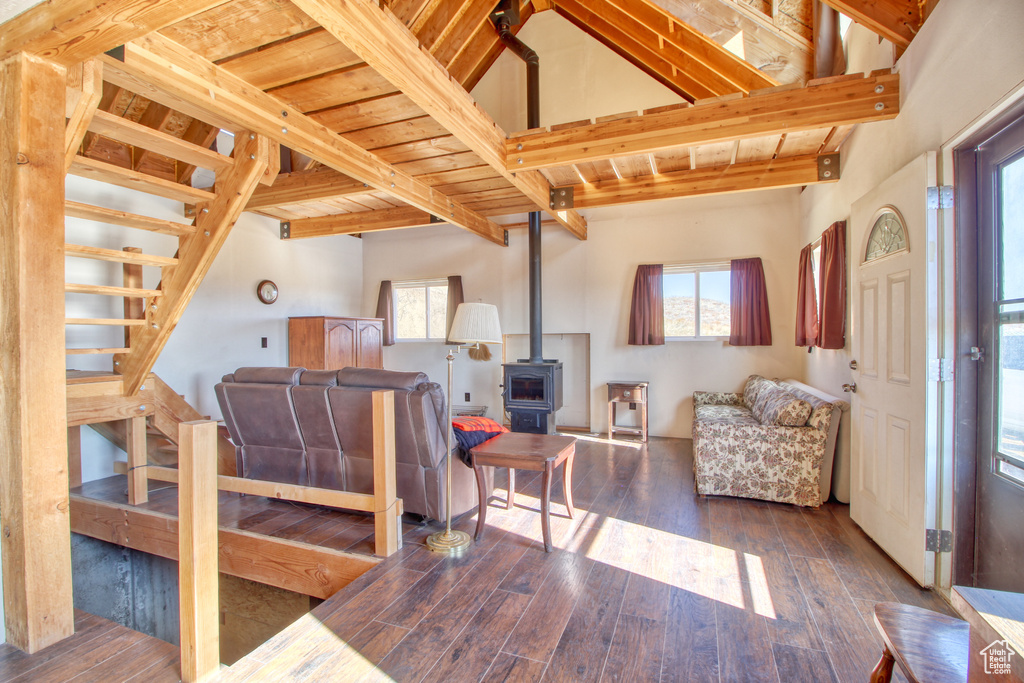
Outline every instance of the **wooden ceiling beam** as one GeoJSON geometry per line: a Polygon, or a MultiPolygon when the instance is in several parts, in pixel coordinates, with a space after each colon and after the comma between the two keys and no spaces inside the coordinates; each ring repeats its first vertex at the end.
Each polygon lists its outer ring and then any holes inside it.
{"type": "Polygon", "coordinates": [[[431,214],[412,207],[400,207],[396,208],[331,215],[286,221],[289,231],[289,239],[311,238],[333,235],[360,234],[375,231],[422,227],[438,222],[431,214]]]}
{"type": "Polygon", "coordinates": [[[924,22],[918,0],[822,0],[828,5],[882,37],[887,39],[902,50],[906,49],[924,22]]]}
{"type": "Polygon", "coordinates": [[[895,118],[899,112],[899,75],[887,69],[866,76],[824,80],[822,84],[812,84],[805,88],[771,92],[698,104],[692,107],[554,131],[513,136],[506,142],[509,169],[539,169],[660,151],[666,149],[725,142],[774,134],[895,118]]]}
{"type": "Polygon", "coordinates": [[[375,70],[399,89],[509,181],[539,207],[581,240],[586,238],[586,223],[576,211],[556,212],[550,208],[550,184],[540,173],[524,173],[517,169],[506,169],[503,141],[508,136],[476,103],[468,92],[425,50],[421,48],[415,36],[392,14],[372,0],[354,0],[344,3],[334,3],[327,0],[295,0],[295,4],[362,58],[375,70]]]}
{"type": "Polygon", "coordinates": [[[782,158],[679,171],[630,179],[614,180],[573,186],[575,207],[582,209],[661,200],[693,196],[808,185],[839,180],[838,172],[824,180],[819,178],[818,155],[805,155],[797,157],[782,158]]]}
{"type": "Polygon", "coordinates": [[[571,19],[581,28],[659,80],[670,83],[670,87],[691,100],[759,89],[779,85],[776,81],[699,32],[676,20],[666,11],[646,0],[564,0],[556,3],[556,10],[571,19]]]}
{"type": "MultiPolygon", "coordinates": [[[[198,112],[211,112],[215,118],[234,120],[233,126],[252,130],[407,203],[476,233],[495,243],[504,245],[504,231],[496,224],[447,197],[314,121],[295,108],[256,88],[180,45],[158,34],[154,33],[125,46],[125,63],[106,58],[105,63],[139,81],[152,84],[147,97],[159,101],[166,95],[198,112]]],[[[210,120],[199,113],[194,118],[210,120]]]]}
{"type": "Polygon", "coordinates": [[[172,2],[155,2],[141,3],[136,0],[106,0],[102,2],[81,2],[53,1],[41,2],[4,23],[0,29],[0,61],[19,52],[32,53],[66,66],[70,66],[99,55],[138,37],[175,23],[224,3],[224,0],[176,0],[172,2]]]}
{"type": "Polygon", "coordinates": [[[315,171],[289,172],[280,174],[272,186],[264,186],[256,189],[245,209],[251,211],[298,204],[336,199],[357,194],[364,194],[369,191],[367,185],[335,170],[327,168],[322,168],[315,171]]]}

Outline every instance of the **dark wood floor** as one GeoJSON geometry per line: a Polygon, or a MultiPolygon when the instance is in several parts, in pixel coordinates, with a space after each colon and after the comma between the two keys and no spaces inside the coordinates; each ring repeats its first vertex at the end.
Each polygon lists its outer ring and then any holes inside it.
{"type": "MultiPolygon", "coordinates": [[[[828,504],[816,510],[737,499],[696,497],[693,490],[691,445],[688,440],[652,439],[647,447],[581,440],[578,444],[573,487],[577,516],[567,520],[560,492],[553,494],[553,554],[543,553],[538,510],[539,477],[520,472],[515,510],[505,512],[502,488],[491,502],[486,535],[461,558],[442,558],[424,549],[422,539],[437,527],[407,527],[403,548],[224,673],[224,680],[571,681],[865,681],[882,649],[870,617],[876,601],[900,601],[952,614],[938,595],[920,589],[851,522],[846,505],[828,504]]],[[[473,514],[459,519],[456,526],[472,533],[477,518],[473,514]]]]}
{"type": "Polygon", "coordinates": [[[75,610],[75,635],[29,656],[8,644],[0,645],[0,683],[61,683],[68,681],[83,683],[118,681],[130,681],[134,683],[174,683],[180,680],[179,649],[163,641],[142,634],[105,619],[75,610]]]}

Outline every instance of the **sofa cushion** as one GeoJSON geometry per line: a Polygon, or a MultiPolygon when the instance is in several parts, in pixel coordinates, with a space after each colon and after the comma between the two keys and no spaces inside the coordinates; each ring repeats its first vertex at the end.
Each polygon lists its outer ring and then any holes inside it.
{"type": "Polygon", "coordinates": [[[743,406],[727,405],[698,405],[695,409],[695,416],[698,421],[712,423],[724,423],[738,425],[756,425],[760,424],[754,417],[749,409],[743,406]]]}
{"type": "Polygon", "coordinates": [[[783,389],[779,388],[764,392],[764,400],[759,403],[760,413],[755,412],[755,417],[763,424],[800,427],[805,425],[811,413],[811,407],[809,403],[792,395],[783,389]]]}
{"type": "Polygon", "coordinates": [[[416,390],[419,385],[430,381],[425,372],[399,372],[380,369],[348,367],[338,371],[338,386],[357,387],[366,387],[378,389],[416,390]]]}
{"type": "Polygon", "coordinates": [[[754,411],[754,407],[758,402],[763,393],[767,390],[774,387],[774,382],[756,374],[749,376],[745,385],[743,393],[744,404],[752,411],[754,411]]]}

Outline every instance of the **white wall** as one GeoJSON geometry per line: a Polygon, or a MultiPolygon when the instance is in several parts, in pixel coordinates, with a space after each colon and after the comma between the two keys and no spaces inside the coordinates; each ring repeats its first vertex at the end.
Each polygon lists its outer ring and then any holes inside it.
{"type": "MultiPolygon", "coordinates": [[[[842,150],[841,180],[835,184],[811,186],[800,197],[801,245],[814,240],[834,221],[848,219],[852,203],[922,153],[937,149],[1024,81],[1024,44],[1019,35],[1024,23],[1024,4],[1018,0],[992,0],[982,3],[965,0],[942,0],[898,63],[901,80],[901,112],[895,120],[859,126],[842,150]]],[[[807,381],[834,394],[850,378],[850,333],[848,324],[847,349],[832,351],[815,350],[806,360],[807,381]]],[[[851,30],[850,58],[851,70],[868,70],[887,66],[888,44],[855,25],[851,30]]],[[[861,258],[859,244],[850,244],[849,269],[856,268],[861,258]]]]}
{"type": "MultiPolygon", "coordinates": [[[[203,413],[218,419],[221,415],[213,389],[221,376],[242,366],[262,365],[287,366],[287,317],[312,314],[357,315],[362,297],[362,241],[348,236],[289,241],[279,239],[279,222],[245,212],[237,223],[155,365],[154,372],[203,413]],[[263,279],[273,279],[281,290],[276,304],[262,305],[254,294],[257,283],[263,279]],[[268,338],[268,349],[261,348],[261,337],[268,338]]],[[[172,220],[182,220],[182,204],[80,178],[69,176],[66,183],[66,198],[172,220]]],[[[171,256],[176,248],[176,238],[76,219],[67,219],[68,242],[118,249],[134,245],[149,253],[171,256]]],[[[89,429],[83,429],[83,479],[88,480],[111,475],[110,459],[124,456],[89,429]]],[[[119,285],[122,277],[120,265],[67,257],[66,281],[119,285]]],[[[68,317],[121,317],[121,298],[70,294],[66,296],[68,317]]],[[[68,347],[121,346],[123,339],[122,328],[101,329],[69,325],[66,339],[68,347]]],[[[68,356],[68,368],[111,370],[111,356],[68,356]]],[[[158,268],[144,268],[144,286],[155,287],[159,280],[158,268]]]]}
{"type": "MultiPolygon", "coordinates": [[[[690,437],[693,390],[739,390],[748,375],[755,372],[770,376],[799,376],[804,352],[793,345],[795,275],[798,255],[797,190],[781,190],[689,199],[588,211],[589,239],[582,242],[560,228],[543,229],[543,327],[545,333],[591,333],[591,427],[596,431],[607,430],[607,396],[605,383],[611,380],[649,380],[650,428],[652,435],[690,437]],[[669,342],[663,347],[633,347],[626,344],[630,298],[636,267],[643,263],[670,263],[756,256],[763,258],[772,317],[774,346],[734,348],[720,342],[669,342]]],[[[374,310],[379,281],[462,275],[466,300],[497,304],[504,333],[528,333],[527,236],[524,230],[512,232],[508,249],[493,245],[467,232],[447,227],[368,234],[364,239],[364,312],[374,310]]],[[[500,352],[489,362],[475,362],[462,355],[456,361],[456,403],[470,390],[474,404],[489,404],[491,417],[499,416],[500,352]]],[[[385,368],[426,371],[435,381],[446,382],[445,346],[438,342],[407,342],[385,349],[385,368]]]]}
{"type": "MultiPolygon", "coordinates": [[[[554,12],[548,11],[533,15],[518,34],[519,39],[536,51],[540,59],[540,100],[542,125],[550,125],[683,102],[681,98],[554,12]]],[[[508,134],[526,129],[526,65],[509,51],[504,51],[472,91],[473,96],[508,134]]]]}

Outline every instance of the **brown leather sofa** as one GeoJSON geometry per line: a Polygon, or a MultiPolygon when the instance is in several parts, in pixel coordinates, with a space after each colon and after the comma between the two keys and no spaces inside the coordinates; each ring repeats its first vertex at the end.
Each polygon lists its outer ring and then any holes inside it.
{"type": "MultiPolygon", "coordinates": [[[[364,493],[372,492],[372,443],[371,394],[376,389],[393,389],[395,396],[395,428],[397,495],[403,499],[405,511],[438,520],[446,519],[445,489],[446,469],[446,408],[443,390],[423,373],[347,367],[339,371],[312,371],[301,368],[258,367],[237,369],[214,387],[236,452],[238,474],[243,477],[364,493]]],[[[476,508],[479,500],[474,472],[457,458],[453,458],[452,508],[455,516],[476,508]]],[[[486,472],[487,487],[493,487],[493,471],[486,472]]]]}

